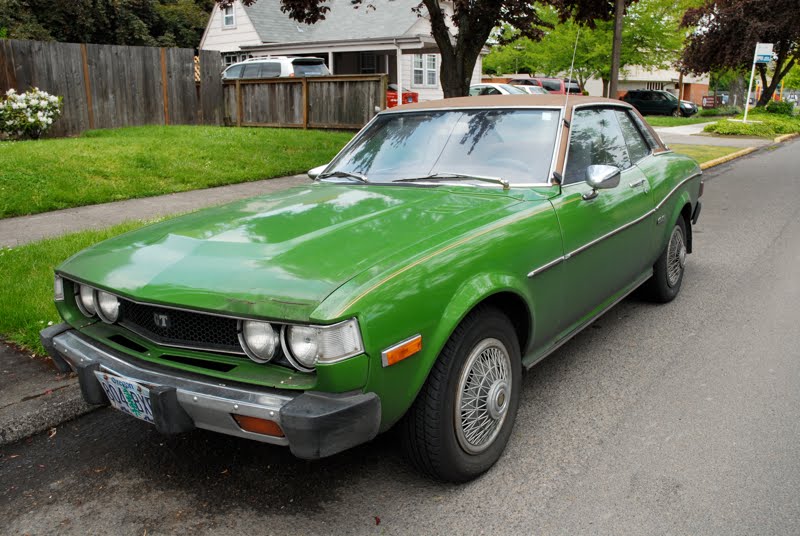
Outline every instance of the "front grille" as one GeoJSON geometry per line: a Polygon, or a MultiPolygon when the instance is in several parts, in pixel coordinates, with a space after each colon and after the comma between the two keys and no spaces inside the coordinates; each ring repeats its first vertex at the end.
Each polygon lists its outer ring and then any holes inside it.
{"type": "Polygon", "coordinates": [[[231,353],[244,354],[238,339],[236,319],[206,314],[160,307],[152,305],[137,303],[120,298],[120,309],[119,324],[148,339],[166,345],[231,353]]]}

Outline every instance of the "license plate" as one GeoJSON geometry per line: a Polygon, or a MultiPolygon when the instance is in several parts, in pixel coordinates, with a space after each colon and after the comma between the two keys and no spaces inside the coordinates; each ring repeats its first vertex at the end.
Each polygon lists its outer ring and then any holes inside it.
{"type": "Polygon", "coordinates": [[[149,391],[147,388],[132,380],[125,378],[102,372],[94,372],[108,398],[112,406],[118,410],[150,423],[154,423],[149,391]]]}

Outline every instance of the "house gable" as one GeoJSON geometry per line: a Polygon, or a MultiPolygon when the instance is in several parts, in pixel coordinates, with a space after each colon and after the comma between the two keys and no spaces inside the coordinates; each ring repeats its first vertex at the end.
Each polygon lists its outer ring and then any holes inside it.
{"type": "Polygon", "coordinates": [[[235,25],[230,28],[223,27],[223,12],[219,4],[215,4],[199,46],[203,50],[217,50],[223,53],[230,52],[238,52],[241,46],[261,44],[262,40],[256,30],[246,10],[239,0],[233,2],[235,25]]]}

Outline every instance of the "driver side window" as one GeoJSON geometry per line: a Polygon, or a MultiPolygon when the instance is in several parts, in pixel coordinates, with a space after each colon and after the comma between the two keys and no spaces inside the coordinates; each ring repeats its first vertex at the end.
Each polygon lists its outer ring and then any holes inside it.
{"type": "Polygon", "coordinates": [[[604,108],[585,108],[574,111],[571,122],[570,133],[570,139],[564,177],[564,185],[580,182],[584,181],[586,169],[591,165],[612,165],[624,170],[632,166],[626,143],[613,110],[604,108]]]}

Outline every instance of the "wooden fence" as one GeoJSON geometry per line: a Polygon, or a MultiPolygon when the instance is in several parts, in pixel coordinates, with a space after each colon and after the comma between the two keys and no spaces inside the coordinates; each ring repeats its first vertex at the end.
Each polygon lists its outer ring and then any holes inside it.
{"type": "Polygon", "coordinates": [[[186,49],[64,43],[0,39],[0,92],[12,88],[21,91],[34,87],[63,97],[64,106],[61,118],[53,124],[48,135],[75,135],[87,129],[156,124],[202,124],[221,125],[223,120],[221,72],[223,67],[220,53],[212,51],[201,51],[199,58],[200,81],[196,83],[194,49],[186,49]]]}
{"type": "Polygon", "coordinates": [[[247,126],[341,129],[359,129],[375,115],[376,110],[386,109],[386,75],[334,75],[336,76],[234,80],[223,83],[225,125],[247,126]]]}

